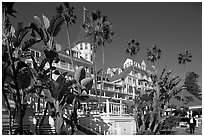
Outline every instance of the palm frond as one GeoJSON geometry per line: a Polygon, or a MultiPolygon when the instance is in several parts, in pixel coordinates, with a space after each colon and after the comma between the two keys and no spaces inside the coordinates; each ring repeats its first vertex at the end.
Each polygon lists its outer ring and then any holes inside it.
{"type": "Polygon", "coordinates": [[[70,7],[70,6],[69,2],[63,2],[63,6],[64,4],[66,8],[69,9],[70,7]]]}
{"type": "Polygon", "coordinates": [[[55,17],[54,15],[52,19],[51,19],[49,28],[47,29],[48,33],[52,36],[56,36],[59,32],[61,29],[61,27],[64,22],[64,19],[60,16],[62,15],[56,15],[55,17]]]}
{"type": "Polygon", "coordinates": [[[58,14],[62,14],[64,9],[62,5],[60,5],[56,7],[56,11],[58,14]]]}
{"type": "Polygon", "coordinates": [[[47,33],[44,31],[42,27],[37,24],[37,23],[34,22],[30,24],[29,27],[30,28],[38,33],[41,38],[44,42],[45,46],[49,40],[47,33]]]}
{"type": "Polygon", "coordinates": [[[35,44],[40,42],[41,40],[36,38],[32,38],[24,42],[23,46],[22,44],[22,49],[23,51],[26,50],[35,44]]]}
{"type": "Polygon", "coordinates": [[[16,3],[12,2],[4,2],[3,1],[2,6],[5,11],[6,16],[7,14],[16,18],[17,17],[13,14],[18,12],[17,11],[14,7],[14,4],[16,3]]]}

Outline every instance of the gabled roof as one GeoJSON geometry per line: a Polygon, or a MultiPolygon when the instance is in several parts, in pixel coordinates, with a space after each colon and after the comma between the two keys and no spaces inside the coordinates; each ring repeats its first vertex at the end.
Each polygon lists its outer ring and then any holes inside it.
{"type": "Polygon", "coordinates": [[[126,78],[130,73],[133,69],[134,67],[134,71],[135,70],[140,73],[144,75],[150,76],[148,75],[150,74],[146,71],[138,68],[136,67],[130,66],[126,68],[119,74],[115,74],[112,78],[111,76],[110,81],[114,81],[120,79],[126,78]]]}
{"type": "Polygon", "coordinates": [[[178,95],[176,95],[170,99],[169,105],[174,105],[178,107],[185,106],[190,107],[188,106],[193,106],[202,105],[202,100],[201,100],[192,94],[188,91],[184,89],[180,92],[176,94],[178,95]],[[192,99],[192,101],[186,102],[188,101],[184,100],[180,102],[177,98],[176,96],[179,96],[179,98],[182,94],[184,99],[186,96],[187,98],[191,97],[192,99]]]}
{"type": "Polygon", "coordinates": [[[114,76],[110,78],[110,81],[114,81],[119,79],[123,79],[123,78],[127,77],[132,70],[132,67],[131,66],[127,68],[119,74],[115,74],[114,76]]]}

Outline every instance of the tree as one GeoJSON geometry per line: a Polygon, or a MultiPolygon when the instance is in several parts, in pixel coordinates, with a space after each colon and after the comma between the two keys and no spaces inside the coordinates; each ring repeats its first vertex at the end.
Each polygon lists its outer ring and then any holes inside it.
{"type": "MultiPolygon", "coordinates": [[[[157,127],[158,126],[153,123],[155,123],[155,121],[160,119],[159,104],[159,96],[160,92],[158,82],[157,71],[154,65],[154,62],[158,60],[159,58],[160,60],[161,55],[161,51],[158,47],[157,45],[153,45],[148,49],[147,50],[147,60],[151,62],[152,62],[154,68],[153,72],[154,71],[151,75],[151,78],[153,83],[152,87],[153,85],[153,90],[154,94],[153,99],[153,113],[150,123],[151,127],[153,126],[152,130],[153,129],[155,131],[157,127]],[[154,124],[154,127],[153,125],[154,124]]],[[[156,124],[158,124],[157,121],[156,124]]]]}
{"type": "MultiPolygon", "coordinates": [[[[181,52],[178,57],[178,61],[180,61],[177,63],[184,65],[184,75],[185,73],[185,69],[186,63],[191,62],[192,55],[191,54],[189,51],[185,51],[182,55],[181,52]]],[[[180,98],[180,102],[182,102],[183,96],[183,91],[180,98]]],[[[185,88],[185,86],[182,87],[185,88]]]]}
{"type": "Polygon", "coordinates": [[[110,28],[111,28],[111,23],[109,23],[106,16],[102,16],[100,10],[96,10],[91,13],[91,17],[87,17],[87,20],[83,23],[82,27],[83,27],[87,35],[86,34],[86,38],[93,44],[93,58],[94,74],[95,92],[96,98],[97,96],[97,82],[96,65],[96,51],[98,47],[98,46],[105,45],[105,42],[110,43],[112,42],[112,39],[113,33],[110,28]]]}
{"type": "Polygon", "coordinates": [[[151,46],[149,47],[151,48],[147,49],[147,60],[153,63],[154,66],[154,62],[161,58],[161,51],[158,47],[157,45],[153,45],[151,46]]]}
{"type": "MultiPolygon", "coordinates": [[[[126,53],[130,55],[131,56],[136,56],[138,53],[140,49],[139,44],[136,39],[132,39],[129,43],[128,41],[127,44],[126,53]]],[[[137,129],[136,130],[138,131],[138,125],[139,125],[137,110],[138,112],[138,105],[140,98],[136,98],[134,102],[135,102],[135,109],[134,116],[135,114],[136,127],[137,129]]],[[[133,69],[134,71],[134,67],[133,65],[133,69]]]]}
{"type": "Polygon", "coordinates": [[[64,7],[61,5],[56,8],[56,10],[59,16],[60,15],[62,17],[66,25],[67,31],[68,48],[69,54],[71,58],[71,61],[72,67],[74,70],[75,71],[73,59],[72,50],[70,37],[69,30],[69,25],[74,24],[76,19],[76,15],[74,15],[74,7],[70,7],[69,3],[68,2],[64,2],[63,5],[66,7],[64,7]]]}
{"type": "Polygon", "coordinates": [[[200,86],[198,85],[198,81],[199,75],[194,72],[187,72],[185,79],[184,86],[187,90],[188,91],[194,95],[198,97],[200,92],[201,92],[200,86]]]}
{"type": "Polygon", "coordinates": [[[102,89],[104,86],[103,82],[104,74],[104,61],[105,63],[104,59],[106,58],[104,56],[105,52],[104,54],[105,46],[105,42],[109,43],[108,44],[112,43],[112,37],[114,34],[111,30],[111,23],[108,22],[107,16],[102,16],[101,19],[101,26],[100,24],[101,28],[101,36],[99,37],[99,41],[98,45],[101,46],[101,44],[103,49],[102,52],[103,50],[102,55],[103,53],[102,66],[103,66],[102,69],[101,85],[100,90],[99,105],[99,111],[101,111],[101,99],[102,89]]]}
{"type": "Polygon", "coordinates": [[[172,71],[170,71],[166,72],[167,68],[164,68],[161,74],[158,78],[153,81],[152,85],[152,87],[155,82],[159,83],[158,84],[159,95],[157,99],[155,96],[156,89],[149,90],[143,95],[136,98],[135,99],[135,103],[137,103],[139,108],[140,112],[139,114],[142,122],[140,126],[139,125],[139,130],[138,134],[146,134],[147,131],[148,133],[149,134],[157,134],[160,129],[162,128],[162,124],[165,120],[167,117],[163,115],[164,112],[169,103],[170,99],[176,95],[177,93],[181,91],[182,90],[178,90],[175,88],[181,80],[178,76],[176,77],[170,77],[172,71]],[[145,111],[146,113],[147,114],[142,113],[141,112],[145,111]],[[152,105],[153,103],[153,107],[152,105]]]}
{"type": "Polygon", "coordinates": [[[137,55],[140,49],[139,45],[139,41],[138,43],[136,39],[132,39],[129,43],[128,41],[127,44],[126,53],[130,55],[130,56],[134,56],[137,55]]]}

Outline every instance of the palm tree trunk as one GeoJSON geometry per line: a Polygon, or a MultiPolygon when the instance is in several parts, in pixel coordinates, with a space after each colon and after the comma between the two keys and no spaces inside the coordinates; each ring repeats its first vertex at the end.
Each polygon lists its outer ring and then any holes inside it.
{"type": "Polygon", "coordinates": [[[68,43],[69,53],[71,58],[71,62],[72,68],[74,71],[75,73],[75,70],[74,65],[72,52],[71,43],[69,31],[69,26],[67,21],[65,21],[66,23],[67,28],[66,26],[67,30],[67,37],[68,43]]]}
{"type": "Polygon", "coordinates": [[[97,99],[97,80],[96,67],[96,35],[94,38],[93,52],[93,64],[94,78],[94,85],[95,95],[97,99]]]}
{"type": "Polygon", "coordinates": [[[103,80],[104,76],[104,61],[105,63],[104,58],[105,58],[104,55],[104,51],[105,49],[104,44],[102,48],[103,48],[102,52],[103,51],[102,55],[103,53],[102,66],[103,64],[102,69],[101,83],[100,91],[99,104],[99,111],[101,111],[101,99],[102,89],[104,86],[103,80]]]}
{"type": "MultiPolygon", "coordinates": [[[[180,106],[182,106],[183,93],[184,91],[183,90],[183,86],[182,88],[180,100],[180,106]]],[[[184,64],[184,85],[185,83],[185,62],[184,64]]]]}

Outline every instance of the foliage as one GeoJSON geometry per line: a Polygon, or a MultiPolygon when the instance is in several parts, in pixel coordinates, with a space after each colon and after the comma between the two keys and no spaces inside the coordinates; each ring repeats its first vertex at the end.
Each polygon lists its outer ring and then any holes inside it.
{"type": "Polygon", "coordinates": [[[147,60],[154,63],[155,61],[161,58],[161,49],[159,49],[157,45],[152,45],[152,47],[151,45],[149,49],[147,49],[147,60]]]}
{"type": "Polygon", "coordinates": [[[126,52],[126,53],[130,55],[130,56],[137,55],[137,54],[139,51],[140,50],[139,46],[139,42],[136,41],[136,39],[132,39],[129,43],[128,41],[126,52]]]}
{"type": "MultiPolygon", "coordinates": [[[[100,10],[96,10],[91,13],[91,16],[86,18],[87,19],[82,25],[83,29],[84,28],[86,35],[86,39],[92,43],[93,47],[93,58],[94,74],[95,92],[96,97],[97,95],[97,88],[96,90],[97,85],[97,81],[96,66],[96,51],[98,46],[103,46],[103,50],[104,52],[104,48],[106,41],[108,44],[112,43],[112,37],[114,34],[111,29],[112,25],[108,20],[107,16],[102,16],[100,10]]],[[[102,68],[102,72],[101,85],[103,82],[102,83],[103,78],[103,70],[102,68]]],[[[101,98],[102,89],[102,85],[101,87],[100,94],[100,98],[101,98]]],[[[103,58],[103,65],[104,63],[104,57],[103,58]]],[[[100,99],[99,100],[99,105],[100,103],[100,99]]],[[[104,55],[104,53],[102,54],[104,55]]],[[[100,105],[99,106],[100,108],[100,105]]]]}
{"type": "Polygon", "coordinates": [[[7,15],[10,14],[15,13],[14,10],[8,10],[13,7],[13,4],[6,3],[2,5],[5,7],[4,13],[3,38],[3,55],[2,53],[3,61],[3,94],[9,111],[10,123],[9,121],[10,132],[12,129],[12,117],[19,125],[14,134],[25,134],[23,127],[23,119],[25,115],[26,111],[28,107],[28,99],[31,95],[36,97],[38,101],[37,112],[35,116],[37,120],[34,131],[32,131],[32,134],[39,134],[43,133],[41,128],[47,112],[52,115],[55,120],[55,128],[57,133],[60,134],[62,133],[62,127],[64,126],[64,122],[70,121],[69,123],[72,128],[72,134],[74,134],[77,123],[77,111],[76,111],[80,104],[80,100],[84,100],[88,98],[87,92],[92,86],[93,82],[92,78],[85,76],[85,70],[82,66],[75,74],[75,79],[70,80],[66,79],[67,72],[61,74],[61,73],[55,69],[57,68],[52,66],[53,62],[59,62],[58,52],[60,51],[61,47],[54,41],[54,37],[59,33],[61,26],[64,21],[60,15],[54,16],[51,21],[44,15],[42,15],[42,21],[38,16],[34,16],[35,22],[30,23],[30,25],[26,27],[23,26],[23,23],[19,23],[16,30],[10,25],[7,15]],[[37,61],[31,53],[29,49],[31,47],[35,44],[42,41],[44,42],[43,48],[44,54],[42,53],[41,59],[37,61]],[[64,110],[68,108],[66,107],[68,104],[72,104],[73,108],[72,114],[70,116],[64,117],[64,110]],[[7,93],[8,93],[15,104],[14,113],[11,113],[10,103],[8,102],[7,93]],[[31,67],[25,63],[25,59],[31,59],[33,68],[29,68],[31,67]],[[56,81],[52,79],[52,73],[60,75],[56,81]],[[24,37],[30,33],[30,39],[24,41],[24,37]],[[42,104],[41,100],[45,100],[45,108],[42,108],[40,104],[42,104]],[[45,65],[48,61],[50,67],[46,69],[45,65]],[[44,112],[42,116],[40,116],[40,112],[44,112]]]}
{"type": "Polygon", "coordinates": [[[186,64],[187,62],[191,62],[192,55],[191,54],[189,51],[185,51],[183,54],[179,54],[178,58],[179,62],[179,64],[186,64]]]}
{"type": "MultiPolygon", "coordinates": [[[[155,89],[149,90],[147,90],[145,94],[139,96],[134,99],[137,108],[138,114],[138,119],[135,120],[137,120],[141,119],[142,122],[139,129],[139,133],[137,134],[147,134],[146,132],[154,134],[158,134],[157,133],[161,127],[161,123],[167,118],[163,115],[164,110],[167,108],[170,98],[171,98],[181,91],[175,88],[181,80],[178,76],[176,77],[170,77],[170,76],[172,72],[170,71],[166,72],[168,68],[164,68],[160,76],[159,76],[152,74],[154,78],[155,82],[149,84],[152,84],[152,86],[158,86],[159,93],[158,98],[155,99],[155,95],[156,91],[155,89]]],[[[137,115],[133,116],[136,117],[137,115]]]]}
{"type": "Polygon", "coordinates": [[[61,17],[64,23],[65,22],[66,24],[67,32],[68,46],[69,54],[71,57],[72,69],[74,69],[74,71],[75,71],[73,59],[72,50],[70,37],[69,30],[69,25],[73,24],[77,21],[75,21],[76,19],[76,15],[74,15],[74,7],[70,7],[70,4],[68,2],[64,2],[63,5],[60,5],[57,7],[56,8],[57,15],[61,17]]]}
{"type": "Polygon", "coordinates": [[[197,74],[194,72],[187,72],[185,79],[184,86],[187,90],[188,91],[193,94],[193,95],[198,96],[198,95],[201,91],[200,86],[198,84],[198,78],[199,78],[198,74],[197,74]]]}
{"type": "Polygon", "coordinates": [[[170,116],[166,118],[163,123],[162,128],[168,130],[166,129],[170,129],[170,130],[174,127],[178,125],[178,123],[180,120],[181,119],[177,116],[170,116]]]}
{"type": "Polygon", "coordinates": [[[4,13],[14,17],[17,17],[13,14],[18,12],[16,11],[18,10],[16,10],[14,5],[16,4],[13,2],[2,2],[2,8],[4,11],[4,13]]]}
{"type": "Polygon", "coordinates": [[[90,43],[94,43],[94,52],[96,52],[97,45],[98,46],[104,45],[105,42],[110,43],[112,42],[112,37],[114,34],[111,30],[112,25],[108,20],[107,16],[102,16],[100,10],[96,10],[91,13],[91,17],[89,18],[88,19],[82,26],[84,29],[87,35],[86,37],[92,42],[90,43]]]}

